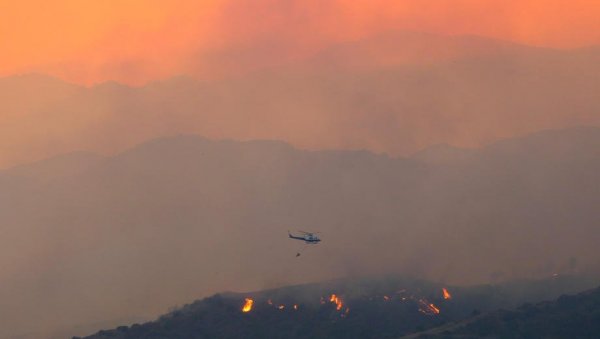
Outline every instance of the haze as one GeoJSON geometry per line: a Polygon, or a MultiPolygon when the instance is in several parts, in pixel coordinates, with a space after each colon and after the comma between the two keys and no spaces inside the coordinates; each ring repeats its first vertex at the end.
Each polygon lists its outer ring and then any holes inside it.
{"type": "Polygon", "coordinates": [[[600,5],[593,1],[475,0],[327,1],[125,1],[0,2],[0,299],[0,338],[44,338],[74,335],[157,316],[172,307],[223,290],[243,291],[355,275],[395,273],[458,284],[486,283],[580,272],[596,272],[600,264],[598,221],[600,157],[600,5]],[[287,238],[287,229],[321,230],[323,242],[295,259],[297,249],[287,238]]]}
{"type": "Polygon", "coordinates": [[[0,51],[3,57],[0,66],[0,75],[37,71],[54,75],[72,82],[90,84],[111,80],[137,85],[179,74],[192,74],[202,78],[217,74],[236,75],[240,65],[244,71],[306,58],[333,43],[352,41],[392,30],[405,30],[447,35],[477,35],[531,45],[555,48],[573,48],[594,45],[600,43],[599,3],[587,0],[491,0],[483,2],[475,0],[446,0],[306,1],[267,0],[245,1],[217,0],[189,1],[157,1],[125,0],[117,3],[97,0],[83,2],[70,0],[46,1],[27,0],[23,1],[3,1],[0,8],[0,51]],[[235,53],[233,58],[220,58],[235,53]]]}

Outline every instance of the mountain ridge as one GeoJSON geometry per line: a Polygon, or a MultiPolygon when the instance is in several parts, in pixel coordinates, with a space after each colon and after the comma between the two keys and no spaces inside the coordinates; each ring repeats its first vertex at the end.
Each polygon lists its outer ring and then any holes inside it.
{"type": "MultiPolygon", "coordinates": [[[[110,83],[89,87],[65,85],[55,79],[51,91],[45,86],[49,79],[34,76],[24,82],[21,77],[1,78],[0,106],[7,118],[0,128],[0,146],[5,147],[0,157],[0,168],[84,148],[102,154],[115,154],[146,140],[177,133],[204,135],[212,139],[230,138],[238,140],[259,139],[284,140],[303,149],[367,149],[396,156],[411,154],[430,145],[446,143],[462,147],[481,146],[502,138],[528,134],[538,130],[582,125],[599,125],[595,95],[600,72],[597,49],[559,51],[515,46],[519,53],[501,53],[503,42],[489,41],[494,52],[472,55],[459,46],[460,57],[429,62],[410,64],[392,59],[378,61],[377,54],[390,55],[387,50],[391,48],[403,53],[403,43],[387,44],[372,37],[360,42],[350,43],[352,52],[341,51],[335,56],[314,65],[308,60],[271,69],[263,69],[217,80],[197,80],[181,77],[155,82],[142,87],[131,87],[110,83]],[[343,67],[342,56],[349,61],[354,57],[361,66],[343,67]]],[[[473,39],[440,36],[440,52],[423,52],[434,55],[447,52],[443,45],[458,39],[473,39]]],[[[417,44],[430,45],[415,38],[417,44]]]]}

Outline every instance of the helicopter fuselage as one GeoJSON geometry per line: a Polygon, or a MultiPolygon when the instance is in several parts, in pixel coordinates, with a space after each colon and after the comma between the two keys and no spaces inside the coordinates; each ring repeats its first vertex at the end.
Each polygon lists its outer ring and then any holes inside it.
{"type": "Polygon", "coordinates": [[[309,244],[316,244],[320,242],[321,240],[319,237],[313,234],[307,234],[300,236],[295,236],[291,234],[289,234],[289,238],[297,240],[301,240],[304,241],[309,244]]]}

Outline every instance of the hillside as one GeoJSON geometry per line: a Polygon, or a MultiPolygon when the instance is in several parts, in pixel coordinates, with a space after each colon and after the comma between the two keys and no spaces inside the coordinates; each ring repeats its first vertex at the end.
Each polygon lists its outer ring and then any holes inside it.
{"type": "Polygon", "coordinates": [[[471,320],[467,320],[464,324],[460,323],[438,334],[424,334],[416,337],[425,339],[444,338],[450,339],[455,338],[597,338],[600,334],[600,288],[573,295],[563,295],[553,301],[547,301],[533,304],[527,303],[514,310],[501,310],[482,315],[471,320]]]}
{"type": "Polygon", "coordinates": [[[249,293],[224,293],[200,300],[173,311],[152,322],[119,327],[113,330],[104,330],[85,338],[90,339],[112,338],[127,339],[158,338],[320,338],[392,338],[453,322],[458,322],[480,312],[493,310],[502,307],[512,307],[523,302],[555,297],[561,291],[565,292],[581,286],[581,277],[560,277],[547,280],[531,281],[492,286],[454,287],[406,278],[352,279],[316,284],[302,285],[249,293]]]}

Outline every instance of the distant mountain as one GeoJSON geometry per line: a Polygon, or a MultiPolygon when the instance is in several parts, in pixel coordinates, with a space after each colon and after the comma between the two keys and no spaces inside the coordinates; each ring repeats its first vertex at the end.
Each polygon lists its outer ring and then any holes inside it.
{"type": "Polygon", "coordinates": [[[547,338],[597,338],[600,334],[600,287],[592,290],[575,295],[564,295],[553,301],[547,301],[534,304],[528,303],[521,306],[515,310],[501,310],[482,315],[447,328],[441,332],[437,330],[430,331],[435,333],[425,333],[416,337],[421,338],[547,338]]]}
{"type": "Polygon", "coordinates": [[[503,141],[476,151],[471,157],[451,159],[453,165],[428,163],[415,158],[394,158],[365,151],[303,151],[279,141],[252,141],[212,140],[190,135],[154,139],[112,157],[75,154],[0,172],[0,194],[2,235],[0,239],[0,294],[4,307],[0,308],[0,338],[23,332],[46,333],[109,319],[152,318],[169,307],[225,290],[255,290],[354,275],[396,273],[455,284],[494,282],[574,273],[595,269],[598,263],[600,184],[600,128],[577,128],[559,131],[548,131],[512,140],[503,141]],[[287,230],[321,231],[323,243],[310,247],[287,238],[287,230]],[[65,311],[59,314],[52,313],[58,303],[65,311]]]}
{"type": "Polygon", "coordinates": [[[476,156],[478,150],[472,149],[468,149],[453,147],[447,144],[439,144],[430,146],[412,155],[411,158],[427,164],[438,165],[447,165],[464,163],[466,161],[470,158],[476,156]]]}
{"type": "MultiPolygon", "coordinates": [[[[331,46],[305,59],[262,67],[254,71],[236,72],[219,80],[197,81],[180,77],[136,88],[110,83],[84,88],[41,76],[21,76],[0,79],[0,110],[4,115],[0,128],[0,168],[83,149],[103,154],[115,154],[149,139],[180,133],[204,135],[211,138],[256,139],[279,139],[305,149],[364,149],[396,155],[407,155],[435,144],[447,144],[459,147],[479,147],[500,139],[527,134],[545,129],[559,129],[580,125],[598,125],[600,107],[596,93],[600,85],[600,53],[597,49],[557,50],[531,47],[472,36],[442,36],[411,32],[391,32],[331,46]]],[[[222,64],[214,66],[235,68],[245,56],[235,53],[215,58],[222,64]]],[[[255,51],[262,54],[260,60],[268,60],[263,51],[255,51]]],[[[252,59],[253,50],[246,56],[252,59]]]]}
{"type": "Polygon", "coordinates": [[[366,279],[350,279],[325,283],[294,286],[249,293],[222,293],[184,306],[164,315],[152,322],[119,327],[113,330],[103,330],[84,338],[91,339],[111,338],[128,339],[159,338],[287,338],[391,338],[468,319],[477,313],[493,310],[502,307],[513,307],[525,301],[540,301],[539,297],[554,298],[559,291],[568,291],[577,279],[573,277],[559,277],[547,280],[524,282],[494,286],[452,287],[407,278],[366,279]]]}
{"type": "Polygon", "coordinates": [[[45,178],[48,180],[55,180],[58,178],[63,178],[76,175],[91,167],[99,164],[104,158],[96,154],[88,152],[73,152],[32,163],[16,166],[0,172],[2,176],[9,177],[19,177],[37,180],[41,180],[45,178]]]}

